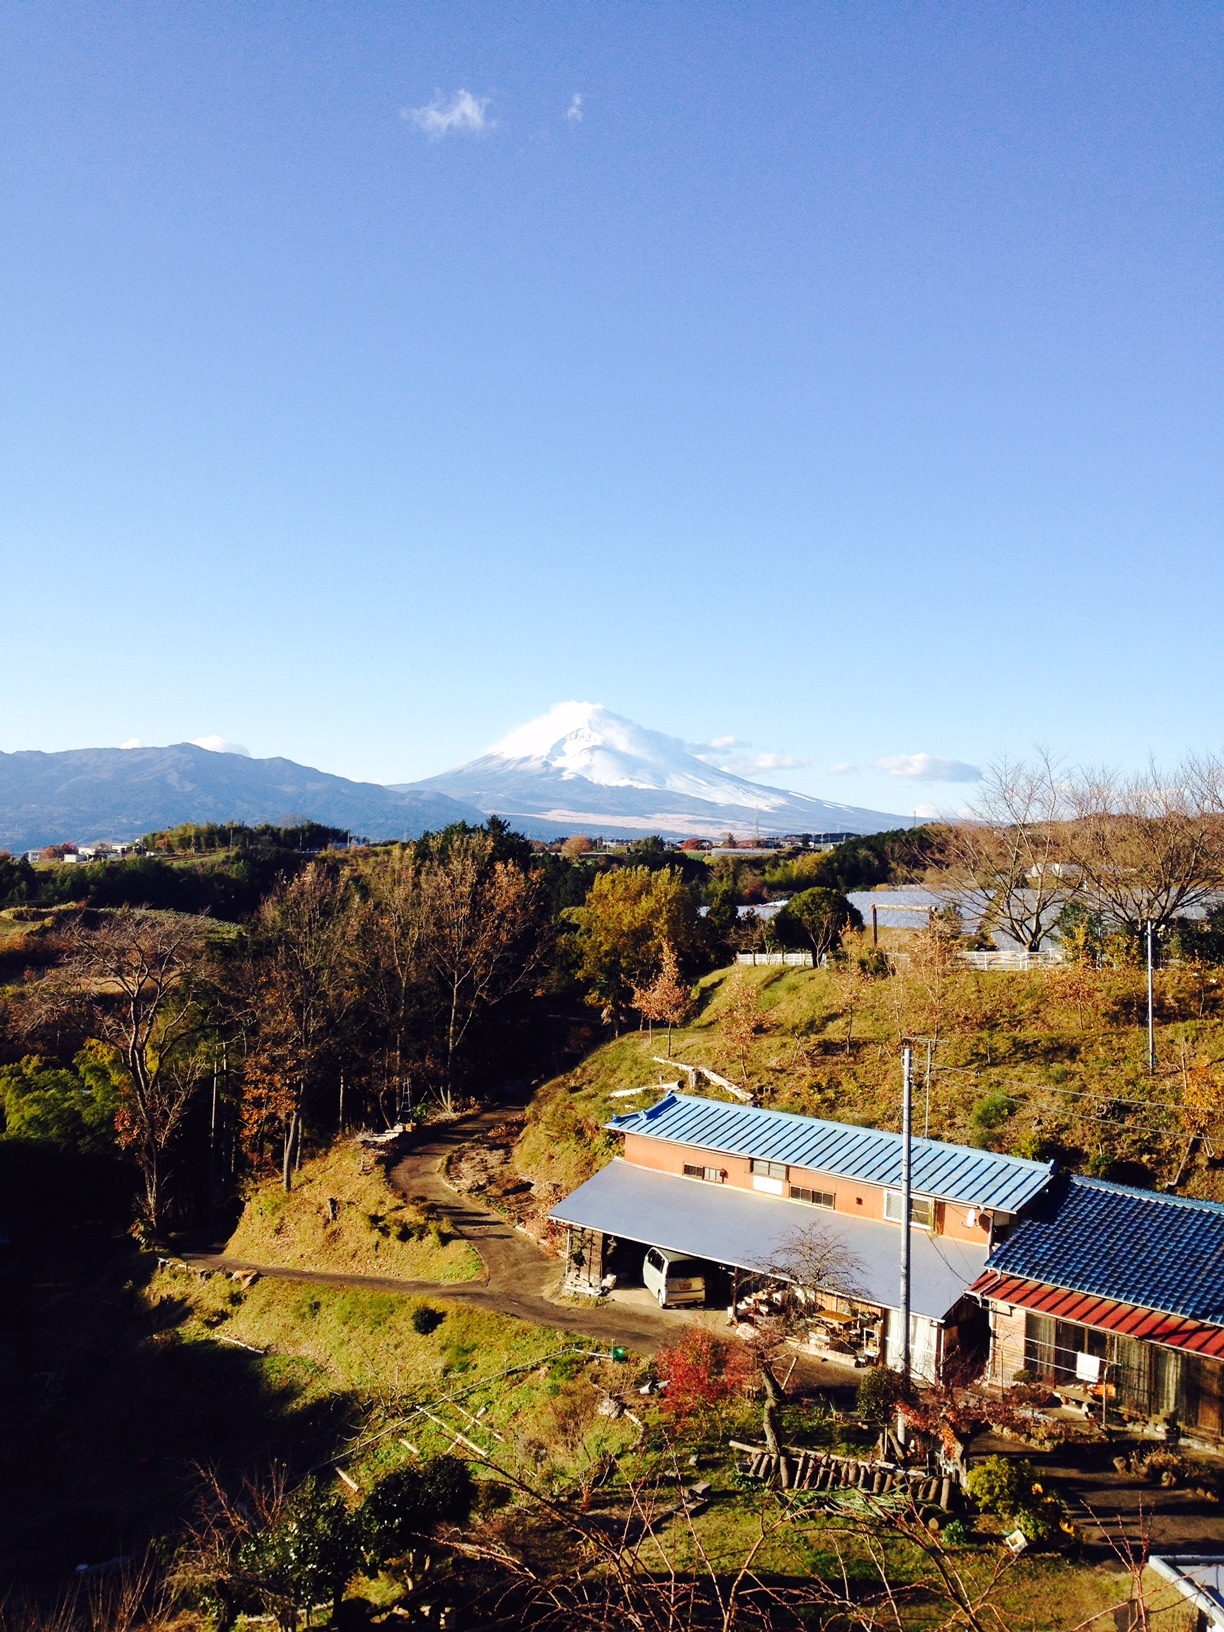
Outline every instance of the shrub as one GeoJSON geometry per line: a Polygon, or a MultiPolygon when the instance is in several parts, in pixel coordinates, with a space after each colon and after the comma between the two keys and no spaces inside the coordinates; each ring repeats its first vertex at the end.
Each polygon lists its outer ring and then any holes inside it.
{"type": "Polygon", "coordinates": [[[746,1376],[746,1354],[703,1327],[692,1327],[681,1335],[665,1343],[656,1354],[655,1369],[668,1387],[661,1403],[667,1412],[682,1420],[723,1404],[742,1391],[746,1376]]]}
{"type": "Polygon", "coordinates": [[[476,1489],[466,1462],[449,1454],[427,1460],[421,1467],[404,1467],[383,1477],[373,1488],[358,1512],[366,1567],[375,1568],[390,1559],[401,1556],[410,1549],[416,1539],[439,1521],[462,1522],[468,1518],[476,1498],[476,1489]]]}
{"type": "Polygon", "coordinates": [[[433,1333],[443,1322],[445,1318],[445,1313],[427,1305],[422,1305],[415,1309],[411,1316],[411,1324],[416,1335],[427,1336],[433,1333]]]}
{"type": "Polygon", "coordinates": [[[1015,1111],[1016,1103],[1010,1096],[1000,1090],[993,1090],[975,1104],[972,1113],[972,1123],[978,1130],[993,1131],[1002,1125],[1015,1111]]]}
{"type": "Polygon", "coordinates": [[[889,1423],[903,1392],[902,1380],[899,1374],[884,1366],[874,1366],[865,1371],[859,1381],[857,1388],[857,1412],[864,1422],[882,1428],[889,1423]]]}
{"type": "Polygon", "coordinates": [[[1048,1493],[1022,1502],[1016,1509],[1014,1515],[1015,1524],[1030,1542],[1037,1544],[1048,1543],[1057,1537],[1060,1525],[1065,1516],[1065,1507],[1060,1498],[1053,1494],[1048,1493]]]}
{"type": "Polygon", "coordinates": [[[950,1545],[956,1546],[968,1543],[973,1538],[973,1528],[971,1520],[963,1518],[953,1518],[944,1528],[942,1534],[944,1541],[950,1545]]]}
{"type": "Polygon", "coordinates": [[[236,1556],[237,1569],[286,1632],[298,1627],[300,1610],[324,1597],[337,1603],[360,1561],[362,1535],[344,1501],[334,1492],[324,1491],[310,1478],[291,1495],[274,1524],[242,1543],[236,1556]]]}
{"type": "Polygon", "coordinates": [[[970,1471],[967,1481],[969,1492],[981,1511],[1006,1517],[1013,1515],[1031,1498],[1035,1477],[1033,1467],[1027,1460],[1019,1459],[1014,1461],[998,1455],[988,1457],[970,1471]]]}

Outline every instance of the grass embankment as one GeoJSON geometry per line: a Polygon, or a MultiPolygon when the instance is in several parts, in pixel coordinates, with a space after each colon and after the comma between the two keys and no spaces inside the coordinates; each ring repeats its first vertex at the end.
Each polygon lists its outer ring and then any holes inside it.
{"type": "MultiPolygon", "coordinates": [[[[872,1126],[899,1127],[900,1036],[935,1036],[928,1119],[930,1136],[1038,1158],[1128,1182],[1170,1182],[1183,1162],[1191,1132],[1224,1113],[1224,993],[1217,971],[1180,967],[1160,971],[1157,978],[1157,1076],[1147,1073],[1143,971],[1068,967],[1022,972],[981,972],[922,960],[921,937],[910,937],[914,963],[874,979],[861,974],[854,957],[869,950],[860,939],[852,948],[851,971],[745,967],[717,972],[700,982],[698,1014],[690,1025],[673,1033],[672,1056],[748,1083],[761,1105],[872,1126]]],[[[546,1084],[536,1096],[514,1160],[543,1194],[568,1192],[612,1156],[615,1143],[603,1130],[610,1116],[654,1103],[657,1092],[613,1100],[614,1091],[682,1077],[651,1058],[667,1052],[664,1033],[631,1032],[598,1048],[576,1069],[546,1084]]],[[[1183,1193],[1224,1200],[1224,1174],[1199,1150],[1180,1186],[1183,1193]]],[[[926,1123],[925,1047],[916,1046],[916,1126],[926,1123]]],[[[723,1097],[705,1084],[697,1092],[723,1097]]]]}
{"type": "Polygon", "coordinates": [[[343,1466],[363,1485],[414,1456],[405,1438],[425,1457],[455,1448],[455,1434],[463,1434],[492,1454],[499,1464],[548,1488],[566,1488],[580,1472],[631,1443],[636,1433],[630,1423],[597,1415],[600,1379],[625,1383],[627,1367],[613,1365],[593,1343],[489,1311],[433,1298],[261,1280],[245,1291],[222,1273],[202,1281],[195,1272],[171,1267],[159,1271],[148,1291],[153,1310],[163,1310],[179,1344],[244,1346],[266,1352],[248,1355],[270,1397],[292,1398],[294,1411],[309,1412],[340,1400],[348,1401],[361,1427],[352,1433],[343,1466]],[[397,1435],[381,1432],[396,1422],[403,1426],[397,1435]]]}
{"type": "Polygon", "coordinates": [[[237,1227],[224,1250],[233,1257],[271,1266],[444,1282],[470,1281],[482,1272],[480,1258],[469,1244],[450,1235],[428,1206],[407,1199],[391,1187],[381,1164],[363,1175],[358,1147],[349,1140],[305,1162],[294,1178],[294,1189],[286,1194],[279,1180],[267,1179],[251,1191],[237,1227]]]}

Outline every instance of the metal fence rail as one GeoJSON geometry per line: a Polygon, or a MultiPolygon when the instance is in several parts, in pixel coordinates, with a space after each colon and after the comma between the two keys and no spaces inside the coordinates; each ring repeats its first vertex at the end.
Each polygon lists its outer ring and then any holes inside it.
{"type": "Polygon", "coordinates": [[[739,952],[736,958],[737,964],[753,966],[780,966],[813,967],[813,954],[809,952],[797,951],[785,952],[739,952]]]}
{"type": "Polygon", "coordinates": [[[964,965],[981,970],[1024,970],[1057,966],[1066,961],[1062,950],[1047,950],[1034,952],[1023,950],[962,951],[957,956],[964,965]]]}

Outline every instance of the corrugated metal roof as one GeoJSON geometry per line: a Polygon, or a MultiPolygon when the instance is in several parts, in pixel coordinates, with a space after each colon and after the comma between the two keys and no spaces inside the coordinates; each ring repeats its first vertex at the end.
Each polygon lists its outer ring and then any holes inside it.
{"type": "Polygon", "coordinates": [[[993,1271],[1148,1309],[1224,1326],[1224,1205],[1123,1186],[1076,1174],[1059,1179],[989,1260],[993,1271]]]}
{"type": "MultiPolygon", "coordinates": [[[[613,1118],[608,1127],[731,1155],[786,1163],[819,1172],[895,1188],[901,1182],[901,1134],[751,1106],[730,1104],[672,1092],[653,1107],[613,1118]]],[[[1019,1211],[1048,1184],[1054,1165],[922,1138],[912,1140],[912,1186],[917,1194],[1010,1213],[1019,1211]]]]}
{"type": "MultiPolygon", "coordinates": [[[[784,1254],[787,1239],[814,1225],[843,1242],[855,1264],[855,1290],[864,1302],[895,1309],[900,1302],[899,1228],[850,1215],[817,1213],[802,1204],[644,1168],[616,1158],[550,1212],[553,1220],[751,1271],[767,1273],[784,1254]]],[[[954,1307],[983,1269],[986,1249],[911,1230],[911,1309],[938,1321],[954,1307]]]]}
{"type": "Polygon", "coordinates": [[[987,1269],[969,1290],[992,1301],[1022,1307],[1053,1318],[1215,1358],[1224,1357],[1224,1329],[1180,1316],[1143,1309],[1126,1303],[1051,1286],[987,1269]]]}

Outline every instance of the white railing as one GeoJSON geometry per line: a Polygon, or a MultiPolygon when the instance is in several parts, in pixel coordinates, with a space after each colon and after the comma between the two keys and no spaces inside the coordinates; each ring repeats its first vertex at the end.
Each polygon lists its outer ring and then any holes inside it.
{"type": "Polygon", "coordinates": [[[964,951],[958,954],[959,961],[968,966],[980,970],[1020,971],[1057,966],[1066,961],[1063,952],[1058,950],[1034,951],[1018,950],[964,951]]]}
{"type": "MultiPolygon", "coordinates": [[[[1020,971],[1058,966],[1065,962],[1065,955],[1059,949],[1034,952],[1022,950],[993,950],[989,951],[963,951],[956,953],[957,960],[967,967],[983,971],[1020,971]]],[[[785,952],[741,952],[736,955],[736,964],[750,966],[772,966],[813,967],[813,955],[809,952],[789,951],[785,952]]],[[[891,951],[888,955],[892,963],[909,963],[908,953],[891,951]]]]}

